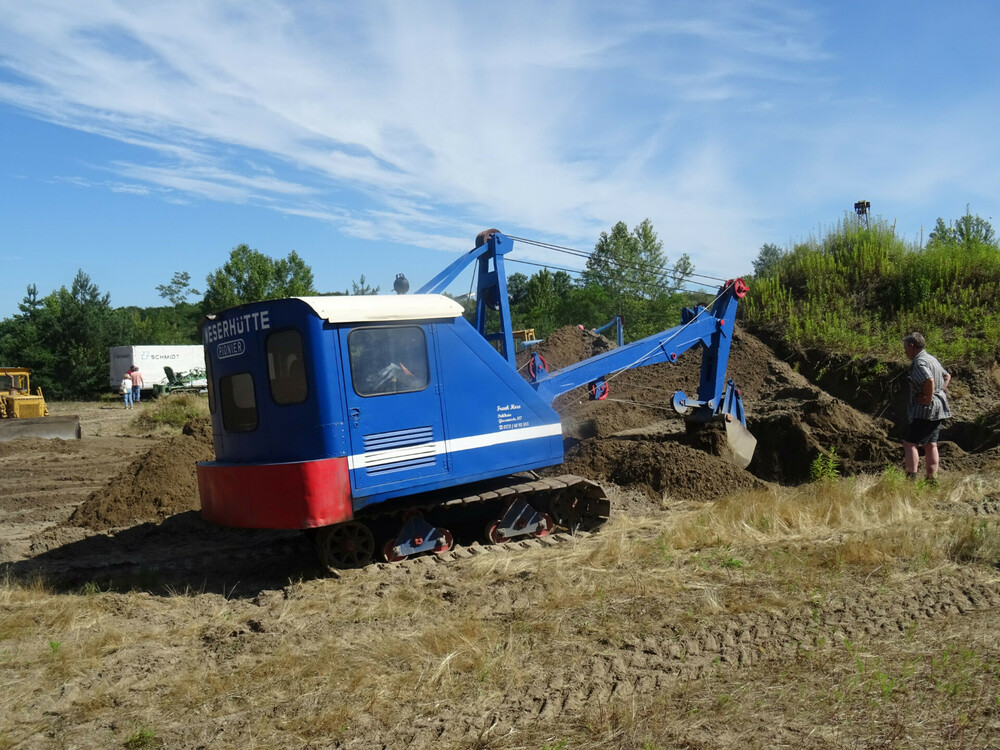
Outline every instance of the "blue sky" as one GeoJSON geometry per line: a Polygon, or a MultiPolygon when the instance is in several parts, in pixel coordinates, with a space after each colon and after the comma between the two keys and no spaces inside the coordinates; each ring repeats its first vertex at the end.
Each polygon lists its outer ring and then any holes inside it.
{"type": "MultiPolygon", "coordinates": [[[[343,290],[362,275],[388,293],[398,271],[417,286],[471,246],[483,227],[586,250],[617,221],[652,220],[670,260],[688,252],[698,272],[726,278],[748,272],[763,242],[785,245],[827,232],[862,197],[906,239],[917,241],[937,220],[972,213],[1000,222],[1000,155],[994,133],[1000,110],[999,4],[988,2],[581,2],[243,2],[192,0],[159,3],[0,0],[0,318],[14,314],[30,283],[44,295],[70,282],[81,267],[116,306],[163,304],[155,288],[185,270],[197,289],[240,242],[278,258],[294,250],[312,267],[319,291],[343,290]]],[[[567,265],[567,257],[522,244],[511,258],[567,265]]]]}

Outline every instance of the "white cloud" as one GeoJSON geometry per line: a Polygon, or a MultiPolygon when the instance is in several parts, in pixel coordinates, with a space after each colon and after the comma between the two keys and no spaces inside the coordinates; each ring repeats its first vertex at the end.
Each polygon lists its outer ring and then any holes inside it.
{"type": "MultiPolygon", "coordinates": [[[[756,253],[770,220],[861,182],[904,199],[933,191],[943,180],[971,178],[975,169],[956,170],[940,153],[954,120],[915,124],[899,138],[918,157],[908,165],[892,135],[898,113],[873,112],[870,146],[856,149],[857,109],[837,101],[851,82],[837,81],[836,58],[827,47],[831,18],[776,2],[699,2],[618,6],[595,2],[517,3],[498,6],[458,3],[239,3],[229,0],[142,4],[101,0],[33,3],[0,2],[0,101],[54,123],[111,138],[131,147],[127,156],[101,164],[117,176],[103,186],[179,201],[209,200],[256,204],[281,213],[331,223],[350,236],[439,249],[467,249],[482,222],[586,248],[616,220],[652,219],[671,257],[690,251],[698,267],[717,271],[756,253]],[[870,165],[852,170],[849,161],[861,153],[870,165]]],[[[986,128],[973,126],[983,108],[971,105],[963,118],[978,140],[986,128]]],[[[957,150],[975,164],[972,139],[957,150]]],[[[997,177],[977,176],[983,190],[996,186],[997,177]]]]}

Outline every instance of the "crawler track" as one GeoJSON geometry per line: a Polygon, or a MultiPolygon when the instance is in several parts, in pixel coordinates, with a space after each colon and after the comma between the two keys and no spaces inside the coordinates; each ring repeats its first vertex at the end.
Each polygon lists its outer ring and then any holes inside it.
{"type": "MultiPolygon", "coordinates": [[[[355,565],[341,565],[336,562],[337,557],[354,559],[358,547],[372,546],[376,550],[382,550],[387,542],[390,546],[408,514],[419,511],[434,528],[448,529],[458,543],[448,551],[434,554],[438,560],[457,559],[472,553],[468,551],[476,540],[484,540],[484,529],[503,514],[506,507],[521,499],[541,513],[549,514],[560,527],[572,533],[595,530],[606,521],[610,512],[610,504],[601,486],[591,480],[571,474],[525,481],[515,477],[479,484],[471,494],[468,487],[383,503],[371,509],[363,509],[356,514],[354,537],[345,534],[345,541],[338,540],[339,547],[331,543],[331,536],[323,536],[337,526],[314,532],[320,561],[332,572],[355,565]],[[371,536],[366,540],[361,537],[368,531],[356,532],[359,522],[370,530],[371,536]],[[347,553],[347,544],[355,545],[347,553]]],[[[495,546],[512,550],[525,541],[557,536],[550,531],[544,536],[535,537],[525,536],[495,546]]],[[[561,540],[571,535],[560,535],[561,540]]]]}
{"type": "MultiPolygon", "coordinates": [[[[53,584],[70,588],[93,583],[114,588],[194,588],[202,590],[249,593],[286,584],[288,579],[316,567],[313,548],[300,532],[253,530],[225,528],[205,523],[195,511],[172,516],[161,524],[144,524],[109,535],[99,534],[67,544],[41,537],[33,541],[36,555],[29,559],[0,565],[0,569],[23,579],[39,573],[53,584]]],[[[570,530],[553,532],[543,537],[528,537],[490,546],[473,540],[479,527],[473,525],[469,534],[459,534],[457,545],[444,553],[419,555],[395,563],[373,562],[359,570],[368,575],[386,569],[449,564],[480,555],[514,554],[526,550],[564,545],[586,537],[607,518],[608,502],[599,484],[571,474],[558,477],[516,482],[461,496],[428,498],[424,504],[406,506],[429,513],[443,512],[460,518],[473,508],[486,513],[491,504],[502,505],[519,497],[531,497],[533,502],[544,502],[547,508],[575,496],[584,498],[584,517],[578,518],[570,530]]],[[[361,518],[377,526],[391,521],[402,509],[380,508],[378,513],[362,514],[361,518]]]]}
{"type": "Polygon", "coordinates": [[[598,525],[608,519],[609,507],[603,488],[596,482],[576,475],[566,474],[555,477],[535,479],[527,482],[512,478],[490,483],[478,492],[470,494],[450,492],[429,494],[416,501],[405,499],[399,504],[391,502],[380,505],[377,509],[367,510],[358,513],[358,520],[373,521],[396,514],[404,510],[416,509],[425,512],[471,508],[494,502],[499,504],[521,498],[537,502],[547,510],[556,511],[570,499],[577,499],[585,505],[576,515],[580,518],[559,517],[556,522],[567,525],[586,521],[598,525]]]}

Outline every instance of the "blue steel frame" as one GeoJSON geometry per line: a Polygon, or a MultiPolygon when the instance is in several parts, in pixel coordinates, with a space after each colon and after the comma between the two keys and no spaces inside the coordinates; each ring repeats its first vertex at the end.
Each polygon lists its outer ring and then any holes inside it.
{"type": "Polygon", "coordinates": [[[498,231],[487,234],[486,242],[459,258],[418,290],[417,294],[442,293],[455,278],[470,264],[478,261],[475,328],[486,341],[498,342],[498,349],[511,366],[515,366],[516,351],[513,341],[506,275],[503,256],[513,249],[513,241],[498,231]],[[499,332],[488,332],[488,314],[491,310],[499,312],[499,332]]]}
{"type": "MultiPolygon", "coordinates": [[[[683,310],[681,325],[627,345],[622,345],[621,320],[618,316],[603,328],[618,323],[619,348],[553,372],[537,368],[533,385],[540,395],[550,402],[557,396],[574,388],[590,384],[602,385],[618,371],[651,364],[676,361],[679,356],[699,343],[703,344],[702,367],[697,400],[686,401],[694,409],[689,418],[695,421],[705,421],[728,413],[745,425],[742,402],[736,387],[726,394],[726,371],[738,304],[738,284],[731,281],[724,285],[710,310],[704,307],[683,310]]],[[[513,249],[513,240],[497,231],[488,233],[486,242],[455,261],[418,291],[422,293],[442,292],[471,262],[478,262],[480,270],[477,297],[476,329],[486,340],[501,340],[503,354],[512,367],[516,367],[511,333],[512,327],[502,257],[513,249]],[[485,332],[487,302],[491,302],[500,315],[500,333],[490,334],[485,332]]]]}

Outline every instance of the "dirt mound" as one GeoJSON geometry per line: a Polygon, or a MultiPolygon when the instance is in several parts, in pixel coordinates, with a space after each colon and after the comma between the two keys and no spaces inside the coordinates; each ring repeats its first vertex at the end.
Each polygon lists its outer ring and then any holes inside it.
{"type": "Polygon", "coordinates": [[[48,439],[29,437],[0,442],[0,458],[12,455],[26,453],[67,454],[80,452],[80,442],[75,440],[48,439]]]}
{"type": "Polygon", "coordinates": [[[585,440],[567,451],[566,460],[560,471],[573,473],[600,481],[610,482],[621,487],[640,490],[653,500],[658,502],[664,495],[683,500],[711,500],[737,491],[762,488],[767,485],[753,475],[718,457],[683,443],[680,438],[663,440],[613,439],[585,440]]]}
{"type": "MultiPolygon", "coordinates": [[[[553,405],[563,418],[564,434],[568,439],[567,469],[582,475],[640,489],[655,497],[665,493],[682,498],[712,497],[750,487],[759,479],[789,483],[808,481],[812,462],[821,453],[835,451],[844,474],[875,472],[898,460],[898,447],[886,437],[892,424],[868,416],[817,388],[775,355],[774,351],[756,337],[736,327],[726,373],[741,390],[750,431],[759,441],[748,475],[719,458],[710,441],[696,445],[684,435],[683,422],[669,405],[673,393],[679,390],[696,397],[701,377],[702,358],[696,347],[680,355],[675,364],[659,364],[609,374],[610,395],[606,401],[592,401],[582,388],[558,397],[553,405]]],[[[550,370],[592,355],[594,340],[603,338],[571,326],[557,331],[547,340],[553,353],[550,370]]]]}
{"type": "Polygon", "coordinates": [[[777,481],[794,484],[810,480],[811,463],[820,453],[835,454],[843,474],[876,473],[900,461],[900,448],[886,437],[892,424],[885,420],[877,420],[855,410],[843,402],[811,386],[783,388],[774,394],[773,400],[761,404],[763,408],[759,413],[748,418],[748,427],[759,441],[749,470],[758,476],[777,481]]]}
{"type": "Polygon", "coordinates": [[[184,425],[182,430],[183,434],[194,438],[200,442],[210,446],[213,444],[213,439],[212,424],[210,418],[206,417],[193,420],[184,425]]]}
{"type": "Polygon", "coordinates": [[[615,348],[616,344],[603,336],[577,326],[566,326],[555,331],[540,343],[519,353],[517,359],[519,367],[527,363],[533,351],[539,353],[545,360],[550,370],[559,369],[615,348]]]}
{"type": "MultiPolygon", "coordinates": [[[[647,426],[653,422],[678,418],[669,403],[675,391],[681,390],[690,396],[696,396],[700,384],[702,360],[697,347],[680,354],[675,363],[655,364],[609,374],[609,398],[605,401],[591,401],[583,388],[575,390],[557,398],[553,405],[563,418],[565,435],[572,438],[608,437],[625,430],[647,426]]],[[[762,398],[782,384],[807,382],[781,363],[765,344],[736,327],[728,365],[728,375],[742,391],[748,414],[762,398]]],[[[603,338],[572,328],[557,330],[560,342],[577,340],[575,347],[565,342],[558,349],[559,353],[576,353],[582,358],[589,356],[584,337],[603,338]]],[[[608,340],[608,348],[615,346],[608,340]]]]}
{"type": "Polygon", "coordinates": [[[145,522],[158,522],[173,514],[200,508],[195,463],[214,458],[209,419],[195,420],[184,427],[184,434],[156,444],[104,487],[95,491],[75,510],[66,524],[98,530],[131,526],[145,522]]]}

